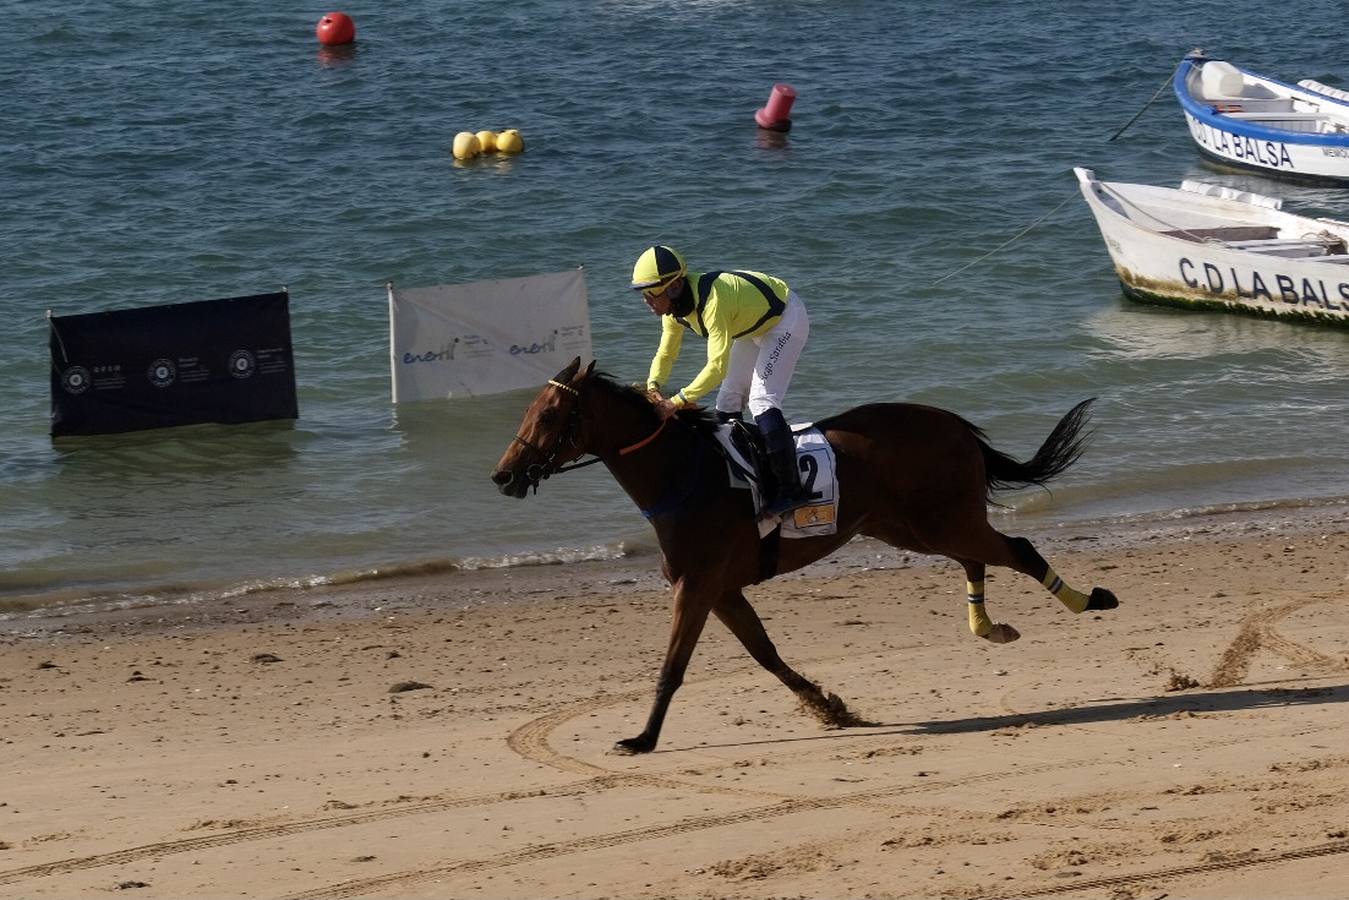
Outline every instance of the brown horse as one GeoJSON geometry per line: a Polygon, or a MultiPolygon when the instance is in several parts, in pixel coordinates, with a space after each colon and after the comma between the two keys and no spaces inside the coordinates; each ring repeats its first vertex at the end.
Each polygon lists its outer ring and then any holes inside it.
{"type": "MultiPolygon", "coordinates": [[[[491,477],[503,494],[521,498],[541,481],[587,453],[599,458],[654,526],[663,556],[662,571],[675,593],[672,631],[647,726],[638,736],[617,742],[616,750],[633,754],[655,748],[671,699],[681,683],[709,612],[716,614],[760,664],[787,685],[810,711],[835,724],[857,723],[839,700],[785,664],[742,590],[761,580],[759,535],[747,491],[731,488],[714,437],[715,419],[702,410],[685,410],[662,424],[647,394],[582,366],[578,357],[540,391],[491,477]]],[[[1082,452],[1089,399],[1066,413],[1030,461],[1020,462],[990,447],[981,430],[952,413],[928,406],[897,403],[866,404],[816,423],[835,451],[839,497],[837,534],[780,541],[777,572],[791,571],[823,558],[860,533],[918,553],[944,555],[960,563],[967,574],[971,631],[1000,644],[1020,637],[1010,625],[992,623],[983,609],[983,581],[986,565],[1005,566],[1037,579],[1073,611],[1113,609],[1119,604],[1111,591],[1096,587],[1086,596],[1063,583],[1028,539],[1007,537],[988,524],[986,506],[991,490],[1044,483],[1069,467],[1082,452]]]]}

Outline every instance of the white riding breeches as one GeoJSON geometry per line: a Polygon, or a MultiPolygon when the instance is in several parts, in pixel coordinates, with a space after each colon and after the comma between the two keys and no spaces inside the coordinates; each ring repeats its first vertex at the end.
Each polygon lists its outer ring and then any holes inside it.
{"type": "Polygon", "coordinates": [[[741,412],[747,401],[750,414],[756,417],[769,408],[782,409],[782,402],[809,334],[809,318],[804,304],[796,293],[789,290],[784,311],[776,325],[760,336],[738,338],[732,346],[727,373],[716,398],[716,410],[724,412],[741,412]]]}

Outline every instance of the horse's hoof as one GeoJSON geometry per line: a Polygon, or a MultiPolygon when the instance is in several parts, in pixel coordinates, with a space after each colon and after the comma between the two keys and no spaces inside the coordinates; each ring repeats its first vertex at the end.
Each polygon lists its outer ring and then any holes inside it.
{"type": "Polygon", "coordinates": [[[1021,635],[1014,627],[1009,624],[1003,623],[995,623],[990,631],[982,637],[991,642],[1000,644],[1009,643],[1018,640],[1021,635]]]}
{"type": "Polygon", "coordinates": [[[1119,604],[1118,600],[1112,592],[1103,588],[1097,587],[1092,590],[1086,610],[1108,610],[1117,608],[1119,604]]]}
{"type": "Polygon", "coordinates": [[[641,736],[617,741],[613,747],[613,752],[622,755],[637,755],[651,752],[654,748],[656,742],[641,736]]]}

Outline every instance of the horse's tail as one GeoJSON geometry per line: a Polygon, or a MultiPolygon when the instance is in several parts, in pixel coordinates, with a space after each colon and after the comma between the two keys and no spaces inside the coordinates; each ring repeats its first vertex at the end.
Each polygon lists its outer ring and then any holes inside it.
{"type": "Polygon", "coordinates": [[[1033,484],[1041,486],[1066,470],[1080,457],[1091,434],[1082,432],[1089,418],[1089,408],[1096,398],[1091,398],[1079,403],[1063,416],[1030,460],[1022,462],[993,448],[986,441],[981,433],[975,432],[984,458],[987,485],[991,491],[1022,487],[1033,484]]]}

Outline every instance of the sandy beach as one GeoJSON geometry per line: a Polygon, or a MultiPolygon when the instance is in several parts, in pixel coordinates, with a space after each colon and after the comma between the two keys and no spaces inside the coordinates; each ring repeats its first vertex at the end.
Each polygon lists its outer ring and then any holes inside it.
{"type": "Polygon", "coordinates": [[[796,709],[793,696],[752,662],[719,623],[709,624],[655,754],[613,756],[612,742],[641,730],[667,636],[670,603],[651,556],[612,563],[475,572],[245,597],[227,603],[6,621],[0,658],[0,898],[177,897],[786,898],[790,897],[1119,898],[1343,897],[1349,874],[1349,624],[1345,598],[1349,534],[1338,508],[1216,515],[1134,530],[1067,528],[1032,536],[1068,581],[1116,590],[1120,609],[1074,616],[1028,578],[994,569],[988,584],[990,614],[1022,631],[1020,642],[994,646],[967,632],[962,572],[952,563],[854,542],[841,556],[749,591],[782,655],[875,725],[831,731],[796,709]]]}

